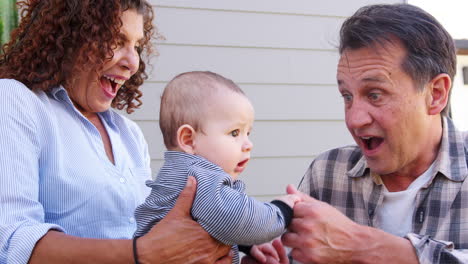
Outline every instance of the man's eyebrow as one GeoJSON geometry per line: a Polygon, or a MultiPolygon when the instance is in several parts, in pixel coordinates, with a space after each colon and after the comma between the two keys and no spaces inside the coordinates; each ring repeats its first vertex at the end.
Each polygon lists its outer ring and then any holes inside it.
{"type": "MultiPolygon", "coordinates": [[[[382,83],[387,81],[388,80],[385,76],[375,75],[376,76],[371,76],[363,78],[361,81],[362,82],[368,82],[372,83],[375,82],[382,83]]],[[[337,82],[338,86],[342,86],[346,84],[345,83],[343,80],[339,79],[337,79],[337,82]]]]}
{"type": "Polygon", "coordinates": [[[371,77],[366,77],[362,79],[362,81],[367,82],[385,82],[386,80],[386,78],[384,78],[381,76],[369,76],[371,77]]]}

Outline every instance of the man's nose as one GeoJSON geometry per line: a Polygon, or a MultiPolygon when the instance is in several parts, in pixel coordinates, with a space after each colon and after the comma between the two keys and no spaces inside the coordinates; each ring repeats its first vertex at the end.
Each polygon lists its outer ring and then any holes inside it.
{"type": "Polygon", "coordinates": [[[345,113],[346,123],[349,129],[358,129],[366,126],[372,123],[372,117],[371,115],[369,106],[365,103],[364,102],[354,101],[351,106],[348,107],[345,111],[345,113]]]}

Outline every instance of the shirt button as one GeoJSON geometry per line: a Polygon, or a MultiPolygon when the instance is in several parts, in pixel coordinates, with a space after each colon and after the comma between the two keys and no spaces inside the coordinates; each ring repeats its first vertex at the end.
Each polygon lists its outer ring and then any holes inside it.
{"type": "Polygon", "coordinates": [[[129,220],[129,222],[133,224],[135,222],[135,218],[134,217],[130,217],[129,220]]]}
{"type": "Polygon", "coordinates": [[[119,179],[120,183],[125,183],[126,182],[125,178],[122,177],[119,179]]]}

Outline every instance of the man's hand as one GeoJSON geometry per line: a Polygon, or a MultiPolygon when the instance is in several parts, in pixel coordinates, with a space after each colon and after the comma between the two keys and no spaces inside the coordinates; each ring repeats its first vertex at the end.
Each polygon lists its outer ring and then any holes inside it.
{"type": "Polygon", "coordinates": [[[137,240],[138,255],[140,263],[210,263],[227,264],[232,262],[232,256],[228,255],[231,247],[220,243],[209,235],[202,227],[191,218],[190,211],[196,191],[196,180],[189,176],[186,187],[181,193],[173,209],[168,213],[166,217],[151,229],[151,231],[137,240]]]}
{"type": "Polygon", "coordinates": [[[329,204],[317,200],[305,194],[298,191],[293,186],[288,186],[287,192],[291,194],[295,194],[301,197],[302,201],[296,204],[294,208],[294,217],[289,227],[289,232],[282,236],[282,240],[285,245],[292,248],[291,255],[295,260],[304,263],[417,263],[417,259],[413,248],[410,242],[406,239],[389,234],[381,230],[374,228],[357,224],[329,204]]]}

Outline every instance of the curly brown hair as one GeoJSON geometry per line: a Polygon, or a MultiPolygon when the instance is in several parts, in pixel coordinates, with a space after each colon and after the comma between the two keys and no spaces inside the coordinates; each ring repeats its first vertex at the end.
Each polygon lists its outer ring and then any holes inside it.
{"type": "MultiPolygon", "coordinates": [[[[73,83],[73,69],[78,65],[84,69],[90,69],[96,72],[101,71],[104,63],[113,58],[113,47],[117,46],[118,38],[122,24],[121,17],[122,12],[129,9],[136,10],[138,14],[143,15],[144,23],[144,38],[138,51],[141,58],[143,53],[148,56],[153,53],[151,41],[157,31],[152,24],[154,13],[151,5],[146,0],[25,0],[18,3],[21,14],[21,24],[12,33],[11,41],[3,45],[0,57],[0,78],[10,78],[18,80],[33,90],[47,91],[54,87],[73,83]]],[[[126,108],[127,113],[131,113],[142,104],[140,99],[142,92],[138,89],[147,77],[145,61],[140,58],[139,69],[119,90],[117,95],[112,102],[112,106],[120,110],[126,108]]]]}

